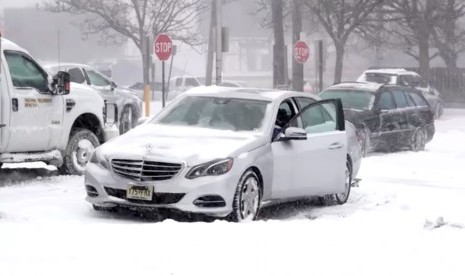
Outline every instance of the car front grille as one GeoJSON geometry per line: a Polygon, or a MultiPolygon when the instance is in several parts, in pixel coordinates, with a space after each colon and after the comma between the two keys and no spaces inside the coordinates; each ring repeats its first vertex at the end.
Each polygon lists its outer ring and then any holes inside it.
{"type": "Polygon", "coordinates": [[[171,179],[177,175],[180,171],[183,164],[161,162],[155,161],[141,160],[119,159],[113,159],[111,163],[113,170],[116,174],[122,177],[143,182],[152,181],[156,181],[167,180],[171,179]]]}
{"type": "Polygon", "coordinates": [[[105,187],[105,190],[108,195],[111,196],[118,198],[127,200],[129,202],[140,204],[174,204],[178,202],[183,198],[185,194],[183,193],[153,193],[153,196],[151,201],[142,200],[128,199],[126,196],[126,190],[113,188],[105,187]]]}

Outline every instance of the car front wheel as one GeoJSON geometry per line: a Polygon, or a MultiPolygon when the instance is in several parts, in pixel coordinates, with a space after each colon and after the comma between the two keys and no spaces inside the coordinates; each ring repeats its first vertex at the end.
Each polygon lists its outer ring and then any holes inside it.
{"type": "Polygon", "coordinates": [[[90,160],[93,150],[100,145],[99,141],[95,134],[89,130],[85,129],[74,129],[72,133],[66,149],[63,154],[63,165],[59,169],[60,173],[65,174],[77,175],[81,175],[85,173],[85,169],[88,161],[90,160]]]}
{"type": "Polygon", "coordinates": [[[249,170],[244,173],[239,181],[234,197],[233,202],[233,210],[227,219],[233,222],[240,222],[246,220],[255,220],[258,215],[260,207],[261,195],[260,180],[256,173],[252,170],[249,170]]]}

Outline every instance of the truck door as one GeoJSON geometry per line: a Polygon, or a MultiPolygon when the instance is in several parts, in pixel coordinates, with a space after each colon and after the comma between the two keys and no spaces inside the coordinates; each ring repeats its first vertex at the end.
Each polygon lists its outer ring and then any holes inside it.
{"type": "Polygon", "coordinates": [[[10,96],[11,104],[9,128],[10,132],[10,137],[7,149],[8,152],[25,152],[42,151],[51,149],[51,136],[61,135],[63,107],[63,97],[59,96],[52,96],[48,83],[47,74],[33,59],[23,52],[9,51],[5,51],[4,54],[9,73],[11,77],[10,84],[13,88],[10,92],[10,96]]]}

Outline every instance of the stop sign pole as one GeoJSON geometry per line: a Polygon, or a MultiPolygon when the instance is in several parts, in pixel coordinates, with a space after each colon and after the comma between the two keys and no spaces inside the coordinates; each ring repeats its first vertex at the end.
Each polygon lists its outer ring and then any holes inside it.
{"type": "Polygon", "coordinates": [[[165,87],[165,61],[169,59],[173,53],[173,44],[171,39],[169,35],[163,33],[158,35],[154,41],[154,52],[155,54],[162,63],[162,106],[164,109],[165,105],[166,94],[165,87]]]}

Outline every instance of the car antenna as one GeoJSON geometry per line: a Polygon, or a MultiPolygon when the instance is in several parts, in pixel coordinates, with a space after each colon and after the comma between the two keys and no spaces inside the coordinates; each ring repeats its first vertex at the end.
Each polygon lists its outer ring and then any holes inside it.
{"type": "Polygon", "coordinates": [[[58,29],[57,32],[57,41],[58,57],[58,71],[61,71],[61,36],[60,29],[58,29]]]}

